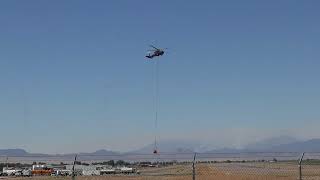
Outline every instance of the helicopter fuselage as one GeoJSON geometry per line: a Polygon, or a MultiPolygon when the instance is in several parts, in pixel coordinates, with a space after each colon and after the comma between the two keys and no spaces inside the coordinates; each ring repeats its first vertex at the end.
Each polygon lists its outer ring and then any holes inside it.
{"type": "Polygon", "coordinates": [[[156,51],[154,51],[153,54],[150,54],[145,57],[152,59],[153,57],[160,56],[164,55],[164,51],[158,50],[156,51]]]}

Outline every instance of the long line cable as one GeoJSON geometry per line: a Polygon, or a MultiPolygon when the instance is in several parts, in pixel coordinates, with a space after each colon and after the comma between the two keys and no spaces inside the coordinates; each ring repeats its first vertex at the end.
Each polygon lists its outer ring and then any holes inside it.
{"type": "Polygon", "coordinates": [[[25,88],[23,86],[21,93],[22,93],[22,97],[23,113],[23,123],[24,127],[27,127],[28,125],[28,100],[25,88]]]}
{"type": "Polygon", "coordinates": [[[158,131],[157,133],[158,127],[158,117],[159,99],[159,64],[158,60],[154,60],[154,104],[155,122],[155,129],[154,146],[154,154],[157,154],[158,152],[158,141],[157,143],[158,137],[158,131]]]}
{"type": "MultiPolygon", "coordinates": [[[[22,117],[23,115],[22,120],[23,122],[21,124],[23,127],[24,134],[28,136],[30,132],[29,125],[29,110],[28,106],[29,104],[27,95],[25,87],[23,86],[21,90],[22,106],[22,117]]],[[[27,143],[25,140],[23,144],[22,142],[22,147],[25,148],[27,147],[27,143]]]]}

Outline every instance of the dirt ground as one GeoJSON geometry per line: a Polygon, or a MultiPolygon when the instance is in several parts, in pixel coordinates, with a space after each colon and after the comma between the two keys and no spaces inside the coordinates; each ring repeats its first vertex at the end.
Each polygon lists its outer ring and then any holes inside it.
{"type": "MultiPolygon", "coordinates": [[[[253,164],[247,163],[243,164],[197,164],[196,169],[196,179],[199,180],[294,180],[298,179],[298,170],[296,165],[288,164],[274,163],[276,164],[253,164]]],[[[151,168],[141,169],[141,175],[135,175],[93,176],[82,176],[76,177],[76,180],[192,180],[192,170],[191,165],[178,165],[174,166],[170,166],[161,168],[151,168]]],[[[303,168],[304,175],[304,179],[320,180],[320,166],[307,166],[303,168]]],[[[5,179],[26,180],[30,179],[39,180],[71,180],[71,177],[39,177],[21,178],[18,177],[14,178],[7,178],[5,179]]]]}

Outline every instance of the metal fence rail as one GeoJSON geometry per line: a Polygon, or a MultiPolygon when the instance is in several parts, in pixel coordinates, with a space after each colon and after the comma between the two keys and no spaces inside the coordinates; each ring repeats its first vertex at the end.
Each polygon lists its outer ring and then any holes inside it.
{"type": "MultiPolygon", "coordinates": [[[[245,152],[241,153],[162,153],[157,155],[149,154],[124,154],[94,155],[78,154],[76,160],[74,155],[57,155],[53,156],[41,155],[17,156],[0,156],[0,171],[4,166],[4,170],[8,169],[22,169],[31,168],[33,164],[46,164],[53,169],[65,168],[65,172],[70,172],[69,177],[61,177],[58,179],[85,179],[89,180],[112,179],[118,179],[143,180],[147,179],[164,180],[210,180],[279,180],[320,180],[320,153],[303,153],[289,152],[284,153],[280,152],[245,152]]],[[[50,179],[50,177],[39,176],[35,176],[31,179],[50,179]]],[[[17,177],[14,179],[25,179],[22,177],[17,177]]]]}

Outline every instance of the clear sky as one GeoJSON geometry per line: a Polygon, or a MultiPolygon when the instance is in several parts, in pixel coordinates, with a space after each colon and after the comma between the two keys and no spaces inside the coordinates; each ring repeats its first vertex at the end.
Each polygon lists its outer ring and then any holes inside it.
{"type": "Polygon", "coordinates": [[[319,0],[281,0],[258,1],[254,0],[232,1],[140,0],[98,0],[92,1],[76,0],[65,1],[31,0],[27,1],[2,0],[0,6],[0,148],[24,148],[29,151],[53,153],[93,151],[101,148],[124,151],[134,149],[153,142],[154,134],[153,96],[153,64],[144,58],[149,44],[169,48],[168,53],[160,59],[160,83],[159,123],[158,132],[162,140],[179,139],[202,142],[218,147],[238,147],[263,138],[281,135],[288,135],[300,138],[311,138],[320,137],[320,132],[317,128],[320,124],[320,22],[319,0]]]}

